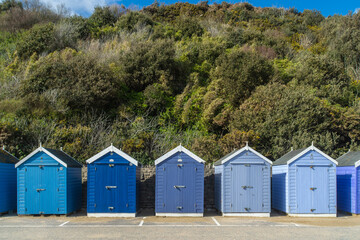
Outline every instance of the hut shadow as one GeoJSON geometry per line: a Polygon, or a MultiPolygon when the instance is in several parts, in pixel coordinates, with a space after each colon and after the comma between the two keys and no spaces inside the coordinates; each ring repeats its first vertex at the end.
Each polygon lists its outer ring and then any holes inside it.
{"type": "Polygon", "coordinates": [[[154,215],[155,205],[155,168],[151,168],[151,169],[146,170],[151,172],[150,174],[144,172],[144,169],[142,169],[140,178],[139,197],[138,203],[139,205],[139,216],[152,216],[154,215]]]}

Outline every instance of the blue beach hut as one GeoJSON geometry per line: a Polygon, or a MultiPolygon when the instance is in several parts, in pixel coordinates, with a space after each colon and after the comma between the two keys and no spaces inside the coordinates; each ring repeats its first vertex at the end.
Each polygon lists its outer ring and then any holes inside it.
{"type": "Polygon", "coordinates": [[[19,160],[8,152],[7,152],[4,147],[0,151],[0,208],[0,214],[10,212],[16,211],[17,202],[16,199],[16,172],[15,165],[19,160]]]}
{"type": "Polygon", "coordinates": [[[272,174],[272,206],[273,208],[286,213],[290,216],[319,217],[336,217],[337,210],[336,195],[336,168],[337,162],[314,146],[312,144],[310,147],[297,150],[291,151],[280,158],[273,163],[272,174]]]}
{"type": "Polygon", "coordinates": [[[221,212],[223,216],[246,216],[269,217],[271,210],[271,203],[270,174],[272,162],[268,159],[247,145],[239,150],[235,150],[222,158],[215,163],[215,206],[217,210],[221,212]]]}
{"type": "Polygon", "coordinates": [[[204,167],[205,161],[200,158],[182,146],[180,145],[155,161],[156,169],[155,204],[155,210],[156,216],[189,216],[194,217],[199,216],[203,216],[204,206],[204,167]]]}
{"type": "Polygon", "coordinates": [[[46,214],[68,214],[81,209],[81,198],[82,186],[81,169],[82,165],[61,150],[45,148],[41,146],[16,164],[17,172],[17,193],[18,205],[17,209],[19,215],[46,214]]]}
{"type": "Polygon", "coordinates": [[[87,211],[89,217],[135,217],[139,207],[138,201],[139,197],[140,167],[138,161],[137,161],[122,151],[111,145],[88,160],[87,159],[88,169],[87,202],[87,211]]]}
{"type": "Polygon", "coordinates": [[[360,214],[360,151],[350,151],[337,159],[338,165],[336,175],[337,173],[337,194],[338,210],[339,210],[355,214],[360,214]]]}

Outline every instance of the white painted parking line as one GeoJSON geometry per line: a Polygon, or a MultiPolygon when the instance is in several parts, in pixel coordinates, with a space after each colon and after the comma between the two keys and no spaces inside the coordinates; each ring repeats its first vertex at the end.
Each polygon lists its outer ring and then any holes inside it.
{"type": "Polygon", "coordinates": [[[143,226],[144,220],[142,220],[139,225],[139,226],[143,226]]]}
{"type": "Polygon", "coordinates": [[[217,226],[221,226],[219,222],[218,222],[213,216],[212,219],[215,223],[217,226]]]}
{"type": "Polygon", "coordinates": [[[59,227],[63,227],[64,226],[71,221],[66,221],[68,222],[65,222],[59,225],[59,227]]]}
{"type": "MultiPolygon", "coordinates": [[[[177,228],[175,227],[184,228],[203,227],[207,228],[220,227],[296,227],[293,225],[258,225],[252,224],[230,225],[202,225],[196,224],[198,225],[142,225],[142,227],[155,228],[161,228],[166,227],[164,228],[172,227],[177,228]]],[[[67,228],[115,228],[119,227],[120,228],[130,228],[139,227],[139,225],[76,225],[72,224],[74,225],[67,225],[62,227],[67,228]]],[[[46,225],[40,226],[42,225],[0,225],[0,228],[55,228],[60,227],[57,225],[46,225]]],[[[308,227],[306,226],[298,226],[301,227],[308,227]]]]}

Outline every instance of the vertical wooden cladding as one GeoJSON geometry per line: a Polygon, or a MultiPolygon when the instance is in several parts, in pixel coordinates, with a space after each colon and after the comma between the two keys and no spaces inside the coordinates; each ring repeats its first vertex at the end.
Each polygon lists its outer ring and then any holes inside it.
{"type": "Polygon", "coordinates": [[[138,203],[138,199],[140,175],[140,168],[137,161],[118,149],[112,146],[109,147],[87,161],[88,165],[88,193],[87,197],[88,201],[87,206],[88,216],[134,216],[139,208],[138,203]]]}
{"type": "Polygon", "coordinates": [[[22,215],[41,214],[66,214],[81,209],[81,165],[65,153],[58,150],[48,149],[40,147],[24,159],[17,164],[17,177],[18,183],[17,187],[18,199],[18,214],[22,215]]]}
{"type": "Polygon", "coordinates": [[[229,154],[215,163],[215,202],[216,208],[224,214],[232,214],[241,213],[246,214],[265,213],[269,214],[271,210],[270,172],[271,170],[271,161],[260,154],[250,147],[246,146],[245,148],[233,152],[229,154]]]}
{"type": "Polygon", "coordinates": [[[335,216],[337,211],[336,196],[336,166],[337,162],[313,146],[311,147],[290,152],[274,162],[272,177],[272,208],[294,215],[310,214],[316,216],[328,215],[335,216]]]}
{"type": "Polygon", "coordinates": [[[17,200],[16,193],[16,185],[17,181],[16,174],[15,164],[3,163],[0,162],[0,213],[17,210],[16,209],[16,204],[17,200]]]}
{"type": "Polygon", "coordinates": [[[337,168],[337,191],[338,209],[343,211],[356,214],[360,214],[360,155],[360,151],[354,152],[349,151],[349,152],[338,158],[337,160],[339,164],[337,168]]]}
{"type": "Polygon", "coordinates": [[[202,215],[204,210],[204,161],[200,159],[192,153],[183,147],[179,146],[167,154],[163,155],[166,157],[159,158],[156,163],[156,176],[155,211],[157,215],[166,214],[170,215],[174,214],[185,215],[198,214],[202,215]]]}

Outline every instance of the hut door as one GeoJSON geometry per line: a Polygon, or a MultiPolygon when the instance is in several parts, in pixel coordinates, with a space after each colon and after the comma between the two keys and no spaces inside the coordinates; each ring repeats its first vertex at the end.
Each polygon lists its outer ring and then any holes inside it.
{"type": "Polygon", "coordinates": [[[245,212],[250,208],[249,197],[249,192],[250,188],[247,187],[251,184],[249,184],[249,167],[243,164],[232,164],[230,169],[232,173],[232,184],[231,182],[232,190],[232,199],[230,204],[230,208],[232,212],[245,212]]]}
{"type": "Polygon", "coordinates": [[[312,175],[311,168],[308,166],[297,166],[296,169],[296,197],[297,203],[295,207],[297,209],[296,213],[311,213],[312,205],[312,195],[313,193],[311,189],[312,187],[312,175]]]}
{"type": "Polygon", "coordinates": [[[265,167],[265,165],[261,164],[252,164],[249,168],[249,187],[250,185],[249,192],[249,207],[248,212],[263,212],[263,171],[265,167]]]}
{"type": "Polygon", "coordinates": [[[25,213],[28,214],[39,214],[40,210],[40,194],[37,190],[41,185],[41,179],[40,170],[38,166],[26,166],[25,171],[25,181],[26,185],[25,196],[25,213]]]}
{"type": "Polygon", "coordinates": [[[127,165],[121,164],[96,164],[96,190],[95,197],[96,211],[100,213],[116,213],[125,212],[128,207],[127,199],[127,165]]]}
{"type": "Polygon", "coordinates": [[[179,194],[180,192],[179,205],[182,208],[177,210],[184,213],[195,213],[197,208],[195,198],[196,193],[195,192],[195,178],[197,169],[196,169],[194,164],[192,163],[185,163],[182,167],[178,167],[181,174],[180,173],[181,180],[180,185],[178,188],[179,194]]]}
{"type": "Polygon", "coordinates": [[[329,211],[329,193],[328,189],[329,179],[329,166],[315,166],[297,166],[297,180],[296,178],[297,185],[297,213],[313,213],[311,214],[328,213],[329,211]]]}
{"type": "Polygon", "coordinates": [[[57,198],[57,194],[59,185],[58,184],[58,171],[59,167],[55,165],[53,167],[52,165],[48,166],[44,165],[46,166],[41,166],[39,167],[41,179],[41,184],[39,189],[38,190],[40,198],[40,212],[38,213],[45,214],[55,214],[59,213],[60,209],[58,203],[59,203],[59,199],[57,198]]]}
{"type": "Polygon", "coordinates": [[[26,203],[26,214],[57,214],[59,209],[57,205],[58,201],[56,191],[57,193],[57,166],[48,166],[26,166],[26,181],[27,187],[25,195],[26,203]]]}
{"type": "Polygon", "coordinates": [[[312,177],[312,189],[313,187],[312,194],[312,212],[315,213],[329,213],[329,171],[328,173],[329,167],[327,166],[313,166],[312,170],[311,171],[313,176],[312,177]]]}
{"type": "Polygon", "coordinates": [[[196,212],[195,189],[194,187],[195,183],[195,177],[197,169],[195,168],[194,164],[190,163],[184,163],[180,162],[178,163],[170,163],[166,165],[166,187],[167,191],[166,198],[166,202],[164,208],[164,212],[173,213],[192,213],[196,212]]]}

